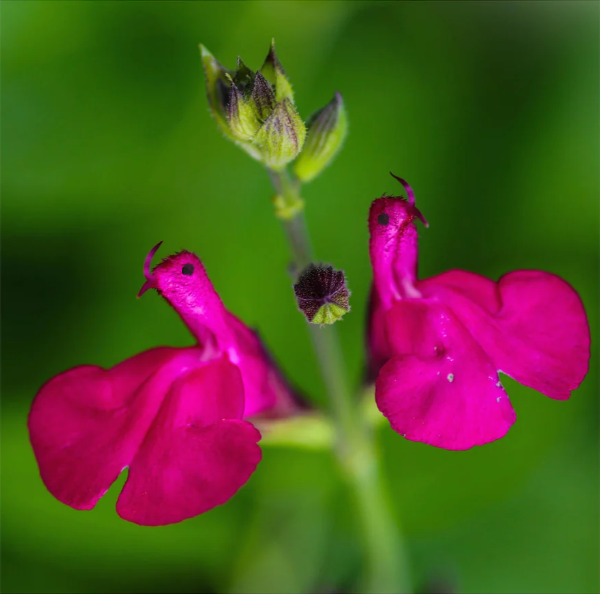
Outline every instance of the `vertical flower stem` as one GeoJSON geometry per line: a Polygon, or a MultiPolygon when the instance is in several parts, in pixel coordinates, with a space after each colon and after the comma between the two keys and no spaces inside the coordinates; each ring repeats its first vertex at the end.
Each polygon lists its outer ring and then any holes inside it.
{"type": "MultiPolygon", "coordinates": [[[[365,576],[360,591],[366,593],[382,593],[407,594],[411,592],[410,582],[404,549],[386,492],[379,457],[370,431],[361,415],[361,408],[351,396],[347,383],[347,376],[336,326],[321,327],[310,324],[310,333],[320,369],[332,407],[333,414],[337,429],[337,443],[336,454],[354,496],[361,528],[366,566],[365,576]]],[[[292,250],[296,275],[314,259],[305,220],[299,184],[290,179],[286,171],[268,171],[277,193],[276,206],[292,250]]]]}
{"type": "Polygon", "coordinates": [[[307,231],[306,220],[304,214],[304,210],[300,210],[293,219],[284,219],[283,223],[288,240],[292,248],[294,255],[294,264],[301,270],[307,266],[311,262],[312,249],[307,231]]]}
{"type": "Polygon", "coordinates": [[[358,451],[359,457],[355,460],[349,470],[356,500],[364,541],[364,549],[368,571],[360,587],[362,592],[371,593],[407,594],[412,592],[406,554],[400,533],[398,529],[385,485],[378,454],[374,450],[374,445],[371,440],[358,451]]]}

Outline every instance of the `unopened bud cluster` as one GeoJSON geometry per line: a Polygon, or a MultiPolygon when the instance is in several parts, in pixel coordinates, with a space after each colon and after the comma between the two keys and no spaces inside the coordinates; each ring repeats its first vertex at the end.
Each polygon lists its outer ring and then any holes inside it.
{"type": "Polygon", "coordinates": [[[255,72],[246,66],[239,57],[235,72],[225,69],[204,46],[200,46],[211,112],[224,134],[255,158],[274,171],[280,170],[300,155],[294,166],[294,173],[300,181],[310,181],[331,161],[341,146],[346,133],[346,118],[341,96],[337,92],[332,102],[309,118],[307,127],[298,113],[295,105],[292,87],[281,64],[276,56],[274,42],[261,68],[255,72]]]}

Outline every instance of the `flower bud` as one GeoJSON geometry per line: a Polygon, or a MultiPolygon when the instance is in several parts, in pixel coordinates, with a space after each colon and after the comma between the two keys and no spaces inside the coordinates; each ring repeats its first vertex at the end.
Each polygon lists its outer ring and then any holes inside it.
{"type": "Polygon", "coordinates": [[[269,116],[273,111],[276,106],[275,96],[269,83],[260,72],[257,72],[254,79],[252,91],[250,99],[250,103],[253,107],[258,118],[262,122],[268,119],[269,116]]]}
{"type": "Polygon", "coordinates": [[[316,324],[332,324],[350,310],[349,301],[350,292],[347,288],[343,271],[334,270],[332,266],[320,264],[310,264],[301,274],[294,288],[299,309],[303,312],[309,322],[316,324]]]}
{"type": "Polygon", "coordinates": [[[253,142],[260,147],[263,162],[270,168],[274,170],[279,170],[296,157],[302,149],[306,134],[306,129],[303,122],[289,98],[278,103],[270,115],[261,127],[254,138],[253,142]]]}
{"type": "Polygon", "coordinates": [[[226,113],[226,105],[228,101],[229,87],[231,78],[228,79],[228,72],[201,43],[200,45],[201,57],[205,75],[208,101],[210,110],[217,123],[221,129],[228,137],[233,138],[227,122],[226,113]]]}
{"type": "Polygon", "coordinates": [[[254,76],[255,74],[242,60],[238,55],[237,62],[237,67],[234,75],[233,82],[245,95],[249,95],[252,89],[254,82],[254,76]]]}
{"type": "Polygon", "coordinates": [[[302,153],[294,164],[293,169],[297,178],[304,182],[310,181],[320,173],[326,166],[330,164],[341,147],[347,133],[347,118],[341,95],[337,92],[330,103],[310,117],[308,123],[308,131],[306,143],[302,153]]]}
{"type": "Polygon", "coordinates": [[[293,102],[293,92],[291,84],[288,79],[284,70],[276,55],[275,48],[275,42],[273,38],[270,50],[260,71],[263,75],[273,86],[275,90],[275,98],[277,102],[281,101],[287,98],[293,102]]]}
{"type": "Polygon", "coordinates": [[[230,131],[237,140],[247,141],[253,138],[260,127],[261,123],[257,116],[254,107],[246,100],[241,92],[231,79],[231,88],[229,96],[228,115],[227,119],[230,131]]]}
{"type": "Polygon", "coordinates": [[[306,135],[306,128],[294,105],[292,88],[275,53],[274,42],[260,71],[252,72],[239,57],[236,71],[227,71],[204,46],[200,46],[206,81],[208,99],[211,111],[222,131],[232,140],[252,156],[274,170],[281,169],[298,155],[302,149],[306,135]]]}

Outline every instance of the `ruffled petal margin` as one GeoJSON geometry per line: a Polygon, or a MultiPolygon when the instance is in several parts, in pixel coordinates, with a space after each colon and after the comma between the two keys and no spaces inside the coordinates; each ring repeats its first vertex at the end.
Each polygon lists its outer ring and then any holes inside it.
{"type": "Polygon", "coordinates": [[[40,470],[41,477],[48,490],[60,501],[76,509],[92,509],[125,467],[130,463],[155,417],[172,382],[181,368],[180,359],[183,350],[165,347],[150,350],[131,358],[108,370],[95,366],[80,366],[60,374],[49,381],[40,389],[34,401],[29,415],[28,424],[31,442],[40,470]]]}
{"type": "Polygon", "coordinates": [[[238,369],[223,356],[196,369],[174,384],[135,458],[130,466],[128,478],[117,503],[117,512],[123,519],[143,525],[161,525],[178,522],[200,514],[227,501],[246,483],[261,459],[261,451],[257,444],[262,435],[250,423],[240,420],[243,409],[244,395],[242,379],[238,369]]]}
{"type": "Polygon", "coordinates": [[[578,387],[587,373],[590,348],[590,332],[584,307],[576,291],[566,282],[557,276],[542,271],[522,270],[504,275],[497,283],[475,274],[454,270],[421,282],[419,287],[427,297],[435,297],[453,310],[486,353],[495,367],[521,383],[555,399],[567,400],[572,390],[578,387]]]}
{"type": "Polygon", "coordinates": [[[129,477],[117,504],[119,514],[126,519],[142,524],[157,525],[181,521],[226,501],[248,480],[262,456],[259,447],[260,433],[249,423],[242,421],[244,394],[240,371],[225,357],[207,362],[201,362],[201,350],[196,347],[180,349],[163,347],[141,353],[108,370],[93,366],[81,366],[62,373],[45,384],[36,396],[28,420],[30,437],[44,484],[58,500],[76,509],[91,510],[124,469],[130,465],[129,477]]]}
{"type": "Polygon", "coordinates": [[[441,306],[408,300],[395,303],[388,318],[390,339],[394,341],[396,355],[383,366],[376,382],[376,401],[379,409],[389,421],[394,430],[408,439],[451,450],[463,450],[499,439],[505,435],[516,419],[511,403],[499,380],[497,372],[486,354],[450,310],[441,306]]]}

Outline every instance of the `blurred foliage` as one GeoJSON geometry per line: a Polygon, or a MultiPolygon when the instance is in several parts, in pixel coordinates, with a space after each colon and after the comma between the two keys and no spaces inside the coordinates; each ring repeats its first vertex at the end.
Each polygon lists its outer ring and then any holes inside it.
{"type": "Polygon", "coordinates": [[[580,292],[589,314],[594,344],[590,374],[570,402],[555,402],[504,378],[519,418],[505,439],[467,452],[449,452],[403,440],[385,426],[380,433],[387,469],[418,584],[445,583],[462,592],[598,592],[598,253],[599,5],[586,2],[417,3],[353,2],[2,2],[3,290],[2,554],[4,592],[329,592],[352,585],[361,565],[354,514],[330,454],[270,447],[252,480],[228,504],[180,525],[148,529],[121,521],[113,510],[123,476],[92,512],[76,512],[53,499],[42,485],[28,441],[25,416],[39,385],[59,371],[84,362],[108,366],[152,346],[192,344],[185,327],[156,295],[136,301],[145,253],[159,240],[165,240],[162,256],[184,247],[199,253],[227,307],[259,330],[292,380],[319,402],[325,402],[303,316],[298,313],[286,269],[289,257],[282,230],[272,214],[270,182],[261,167],[221,137],[208,113],[197,43],[203,42],[230,68],[238,55],[258,69],[274,36],[280,58],[293,83],[300,114],[312,113],[340,90],[349,114],[349,137],[336,162],[306,189],[307,215],[318,257],[344,269],[353,292],[351,313],[339,325],[351,376],[357,383],[362,373],[365,304],[370,281],[366,221],[370,200],[399,190],[388,170],[408,179],[431,226],[421,232],[421,275],[428,276],[456,266],[494,277],[514,268],[539,268],[560,274],[580,292]]]}

